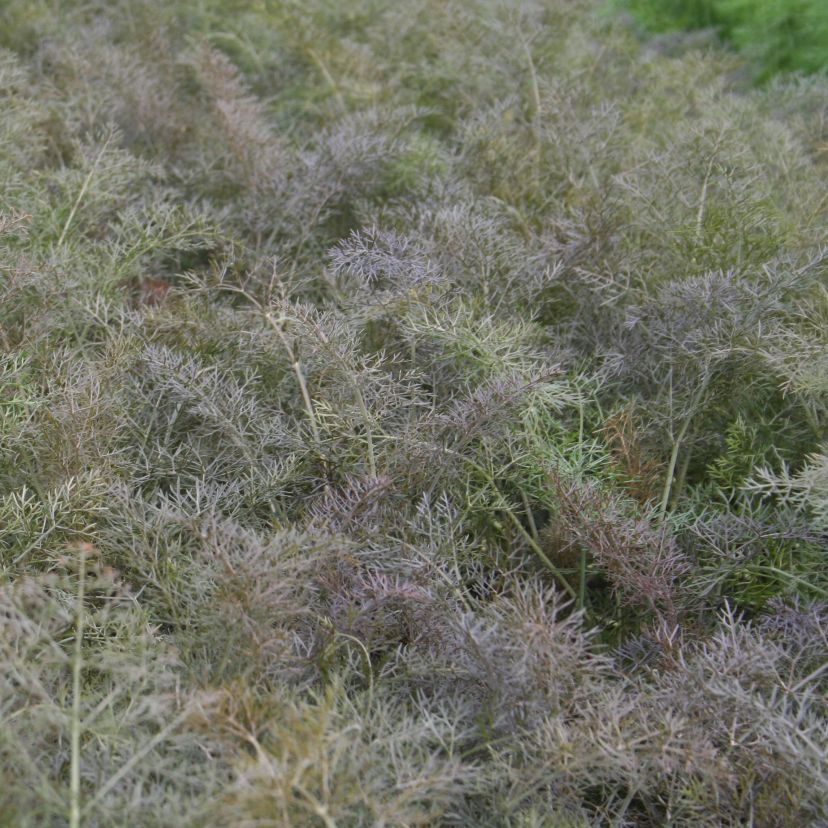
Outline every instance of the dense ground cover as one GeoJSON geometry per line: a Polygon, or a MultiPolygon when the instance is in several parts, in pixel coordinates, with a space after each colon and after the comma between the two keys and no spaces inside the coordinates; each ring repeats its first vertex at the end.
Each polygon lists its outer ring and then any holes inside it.
{"type": "Polygon", "coordinates": [[[827,820],[828,538],[826,200],[828,84],[816,78],[743,89],[732,57],[678,45],[666,56],[587,0],[452,0],[5,2],[0,47],[0,826],[589,826],[808,826],[827,820]]]}

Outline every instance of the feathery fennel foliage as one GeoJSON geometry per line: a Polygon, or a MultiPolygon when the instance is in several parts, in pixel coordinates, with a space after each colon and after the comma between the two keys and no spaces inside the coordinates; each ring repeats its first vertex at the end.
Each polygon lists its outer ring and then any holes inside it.
{"type": "Polygon", "coordinates": [[[626,23],[598,15],[598,0],[361,0],[47,3],[6,0],[0,47],[0,826],[617,826],[821,825],[828,817],[828,579],[826,197],[828,87],[820,77],[742,88],[730,55],[687,48],[671,55],[639,45],[626,23]]]}

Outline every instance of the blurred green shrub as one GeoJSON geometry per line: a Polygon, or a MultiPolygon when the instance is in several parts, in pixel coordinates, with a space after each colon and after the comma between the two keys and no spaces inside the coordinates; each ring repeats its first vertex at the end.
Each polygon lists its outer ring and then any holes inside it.
{"type": "Polygon", "coordinates": [[[657,32],[714,28],[753,64],[759,81],[765,81],[782,71],[818,72],[828,67],[828,5],[822,0],[620,0],[616,5],[630,11],[647,30],[657,32]]]}

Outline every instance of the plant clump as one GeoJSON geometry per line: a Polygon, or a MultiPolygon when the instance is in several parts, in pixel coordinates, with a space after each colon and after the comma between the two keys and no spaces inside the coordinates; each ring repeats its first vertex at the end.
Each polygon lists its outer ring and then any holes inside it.
{"type": "Polygon", "coordinates": [[[828,86],[820,76],[746,88],[728,54],[688,47],[671,54],[641,47],[626,21],[599,15],[597,0],[354,0],[6,2],[0,43],[0,826],[616,826],[822,825],[828,818],[828,361],[826,133],[828,86]]]}

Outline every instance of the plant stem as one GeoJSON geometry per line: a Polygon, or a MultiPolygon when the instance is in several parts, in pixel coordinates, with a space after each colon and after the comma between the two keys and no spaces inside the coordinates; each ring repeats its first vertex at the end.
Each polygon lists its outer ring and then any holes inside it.
{"type": "Polygon", "coordinates": [[[504,505],[503,510],[509,517],[528,544],[555,577],[558,582],[570,596],[572,598],[577,601],[578,596],[573,588],[566,579],[558,567],[554,565],[549,558],[531,536],[511,509],[504,505]]]}
{"type": "Polygon", "coordinates": [[[696,243],[701,245],[704,238],[704,221],[710,180],[724,133],[723,129],[716,140],[709,159],[704,178],[698,206],[696,221],[696,243]]]}
{"type": "Polygon", "coordinates": [[[526,515],[531,531],[533,537],[537,542],[539,535],[537,527],[528,497],[525,491],[522,488],[520,491],[526,515]]]}
{"type": "Polygon", "coordinates": [[[71,748],[70,773],[70,805],[69,824],[70,828],[80,828],[80,749],[81,727],[81,684],[83,660],[82,650],[85,614],[84,610],[86,555],[86,548],[81,546],[80,551],[74,649],[72,671],[72,707],[70,740],[71,748]]]}
{"type": "Polygon", "coordinates": [[[469,457],[444,446],[442,450],[461,459],[481,474],[497,493],[503,501],[499,508],[506,513],[532,550],[541,560],[571,598],[577,600],[577,593],[564,576],[562,572],[549,558],[532,536],[526,529],[506,502],[498,487],[495,479],[492,473],[469,457]]]}
{"type": "Polygon", "coordinates": [[[323,77],[330,87],[332,91],[340,112],[345,112],[347,108],[341,92],[331,73],[319,54],[314,50],[308,47],[307,53],[318,68],[323,77]]]}
{"type": "Polygon", "coordinates": [[[100,150],[82,184],[81,188],[71,209],[63,228],[57,243],[59,247],[62,245],[81,202],[88,188],[97,169],[99,163],[112,138],[112,134],[110,133],[100,150]]]}
{"type": "Polygon", "coordinates": [[[521,33],[520,38],[528,65],[533,103],[532,126],[532,132],[534,147],[534,166],[535,186],[539,188],[540,182],[541,150],[541,129],[542,107],[538,78],[536,69],[529,45],[521,33]]]}
{"type": "Polygon", "coordinates": [[[710,375],[707,371],[691,401],[689,409],[674,440],[665,480],[659,511],[659,515],[662,522],[665,517],[670,500],[678,457],[681,446],[696,411],[707,389],[710,379],[710,375]]]}
{"type": "Polygon", "coordinates": [[[671,504],[675,504],[678,500],[683,490],[693,451],[692,443],[685,452],[677,473],[671,494],[671,504]]]}
{"type": "Polygon", "coordinates": [[[291,344],[287,339],[280,323],[270,312],[266,312],[264,316],[276,332],[288,353],[291,359],[291,366],[298,382],[314,440],[317,446],[320,442],[320,433],[313,403],[301,363],[297,357],[291,344]]]}
{"type": "Polygon", "coordinates": [[[370,413],[359,385],[346,362],[331,344],[323,330],[317,326],[313,326],[313,333],[323,345],[325,349],[339,364],[347,380],[353,391],[364,422],[366,434],[369,470],[372,477],[377,477],[377,468],[373,434],[373,426],[370,413]]]}
{"type": "MultiPolygon", "coordinates": [[[[161,742],[190,715],[192,711],[184,708],[176,717],[144,744],[142,748],[132,755],[128,761],[101,787],[97,791],[94,796],[85,806],[83,810],[84,814],[88,813],[93,807],[103,800],[106,795],[157,745],[161,742]]],[[[73,824],[72,828],[77,828],[73,824]]]]}

